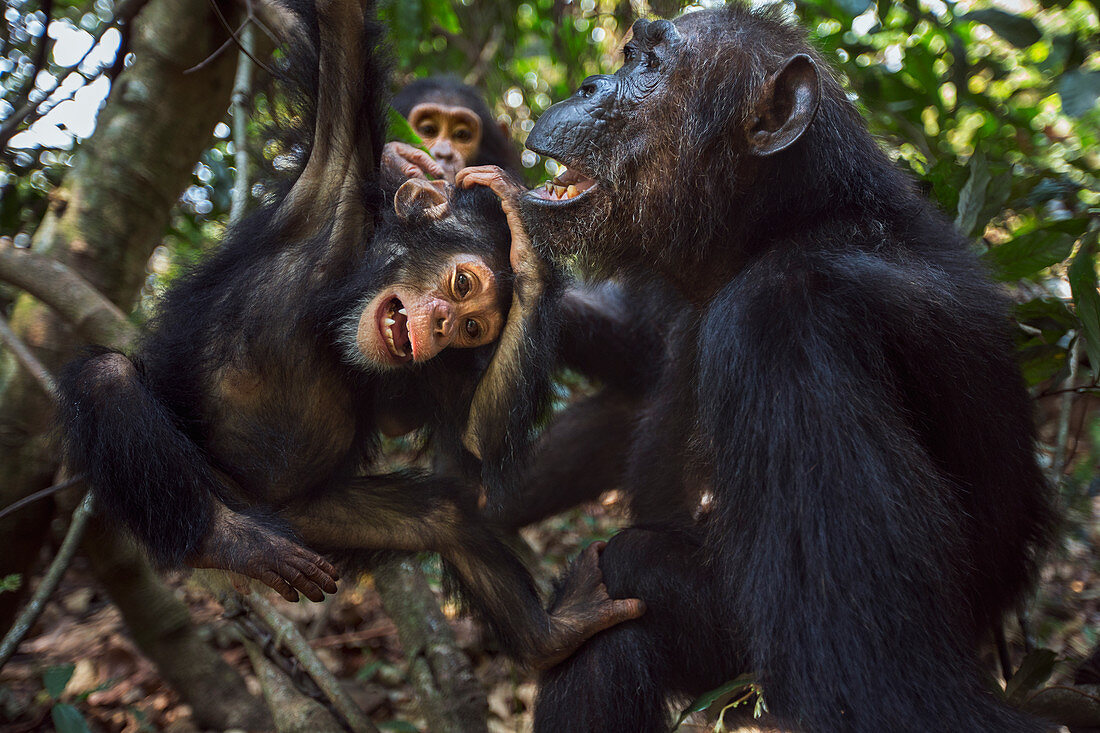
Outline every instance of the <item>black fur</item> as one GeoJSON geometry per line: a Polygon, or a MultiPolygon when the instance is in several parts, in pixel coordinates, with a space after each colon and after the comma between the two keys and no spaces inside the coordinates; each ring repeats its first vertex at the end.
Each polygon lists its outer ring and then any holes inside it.
{"type": "Polygon", "coordinates": [[[495,272],[501,310],[510,304],[509,233],[498,199],[487,189],[448,191],[449,214],[442,219],[399,217],[392,204],[398,181],[379,180],[388,62],[378,47],[382,29],[368,17],[359,40],[364,66],[360,73],[324,79],[316,73],[326,54],[351,52],[357,4],[336,2],[325,5],[345,21],[314,17],[308,3],[295,8],[309,32],[291,49],[284,82],[305,131],[290,132],[302,153],[290,182],[229,232],[219,248],[169,289],[132,360],[98,349],[70,365],[63,376],[60,421],[69,468],[87,474],[106,515],[128,528],[162,566],[190,563],[241,571],[264,580],[268,569],[307,595],[326,580],[280,564],[282,554],[317,565],[294,541],[335,552],[369,550],[439,551],[471,606],[498,632],[505,648],[526,660],[545,650],[551,626],[526,569],[480,517],[475,503],[477,475],[435,476],[411,473],[363,477],[378,457],[379,415],[396,415],[409,427],[427,427],[436,451],[452,457],[451,465],[477,470],[464,456],[461,439],[475,385],[492,355],[492,348],[448,349],[425,363],[384,370],[368,365],[356,346],[355,327],[366,302],[392,283],[432,283],[452,254],[478,254],[495,272]],[[317,172],[323,186],[308,187],[317,172]]]}
{"type": "MultiPolygon", "coordinates": [[[[670,494],[665,513],[682,515],[684,486],[714,497],[698,522],[671,522],[701,546],[686,557],[682,537],[655,526],[610,544],[602,568],[612,591],[646,600],[649,614],[598,636],[547,678],[536,709],[536,730],[655,731],[669,727],[668,702],[705,691],[740,672],[756,672],[769,708],[784,728],[825,732],[1042,731],[1050,728],[1002,705],[985,689],[973,648],[1027,590],[1056,523],[1052,497],[1036,463],[1031,410],[1008,337],[1006,300],[983,272],[965,240],[878,148],[825,62],[779,11],[731,7],[686,15],[674,25],[636,23],[631,58],[616,77],[591,77],[578,95],[548,110],[532,132],[527,145],[597,179],[596,189],[564,205],[524,198],[524,220],[542,246],[571,253],[638,288],[638,276],[666,278],[693,304],[692,316],[672,331],[666,377],[649,424],[636,429],[624,483],[648,497],[670,494]],[[755,133],[795,106],[765,106],[780,70],[799,53],[810,57],[820,77],[820,102],[801,137],[780,152],[755,154],[755,133]]],[[[642,517],[660,516],[662,508],[650,502],[642,517]]]]}

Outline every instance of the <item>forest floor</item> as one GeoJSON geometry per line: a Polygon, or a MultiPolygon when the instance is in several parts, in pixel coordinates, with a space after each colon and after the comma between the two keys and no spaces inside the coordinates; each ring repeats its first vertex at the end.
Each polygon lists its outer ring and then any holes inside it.
{"type": "MultiPolygon", "coordinates": [[[[46,693],[42,676],[49,670],[72,664],[75,668],[60,699],[75,706],[93,731],[195,733],[189,707],[184,705],[132,643],[118,613],[96,585],[84,560],[78,557],[29,638],[0,674],[0,732],[17,733],[55,730],[49,713],[54,702],[46,693]]],[[[392,622],[386,616],[367,576],[353,582],[343,581],[341,591],[321,604],[290,604],[270,595],[283,613],[297,622],[321,658],[384,732],[409,733],[426,729],[406,673],[406,663],[392,622]]],[[[1031,618],[1032,634],[1039,645],[1054,650],[1064,662],[1057,666],[1053,680],[1068,681],[1076,664],[1097,645],[1100,626],[1100,558],[1094,548],[1100,547],[1100,498],[1092,500],[1092,517],[1078,517],[1063,555],[1047,565],[1031,618]]],[[[467,653],[488,694],[490,733],[530,730],[534,678],[499,654],[470,621],[449,613],[450,605],[443,604],[455,627],[459,647],[467,653]]],[[[524,530],[523,535],[541,559],[543,577],[552,577],[590,540],[609,537],[623,522],[612,496],[603,503],[570,512],[524,530]]],[[[241,671],[253,691],[260,690],[246,654],[217,602],[187,574],[175,573],[167,579],[226,660],[241,671]]],[[[1022,655],[1019,633],[1011,624],[1016,665],[1022,655]]],[[[710,726],[700,722],[682,729],[708,730],[710,726]]],[[[434,567],[426,562],[430,578],[434,567]]]]}

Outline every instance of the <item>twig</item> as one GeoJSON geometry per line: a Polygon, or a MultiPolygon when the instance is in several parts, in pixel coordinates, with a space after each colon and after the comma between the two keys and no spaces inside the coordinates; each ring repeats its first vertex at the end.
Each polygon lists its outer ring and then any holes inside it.
{"type": "Polygon", "coordinates": [[[84,474],[80,474],[33,493],[0,510],[0,519],[17,511],[23,507],[29,504],[58,492],[72,487],[80,483],[84,480],[84,474]]]}
{"type": "Polygon", "coordinates": [[[291,679],[268,658],[259,644],[244,636],[241,640],[251,662],[273,718],[276,731],[309,731],[317,733],[343,733],[344,729],[330,712],[320,703],[297,690],[291,679]]]}
{"type": "Polygon", "coordinates": [[[231,100],[231,108],[233,119],[233,130],[235,170],[235,179],[231,197],[230,226],[240,221],[245,211],[248,193],[247,117],[246,104],[251,89],[252,67],[252,52],[254,48],[254,30],[252,26],[247,26],[242,29],[241,48],[231,100]]]}
{"type": "Polygon", "coordinates": [[[318,637],[310,640],[310,646],[314,648],[326,648],[350,645],[377,638],[389,636],[397,633],[397,626],[389,621],[367,629],[341,634],[318,637]]]}
{"type": "Polygon", "coordinates": [[[302,665],[305,670],[333,704],[336,709],[354,733],[379,733],[377,728],[363,712],[347,695],[336,678],[324,665],[294,624],[283,616],[261,595],[253,591],[242,597],[244,601],[275,633],[278,640],[302,665]]]}
{"type": "Polygon", "coordinates": [[[92,492],[88,492],[72,515],[69,528],[59,550],[32,596],[0,644],[0,669],[11,659],[19,644],[30,630],[44,609],[47,601],[55,590],[69,565],[82,537],[87,522],[94,510],[94,500],[92,492]]]}
{"type": "MultiPolygon", "coordinates": [[[[1066,464],[1069,458],[1067,452],[1070,420],[1074,397],[1074,392],[1065,392],[1062,396],[1054,455],[1051,468],[1051,473],[1053,481],[1060,481],[1066,464]]],[[[1084,335],[1078,332],[1069,353],[1069,374],[1064,384],[1065,388],[1072,388],[1075,384],[1078,372],[1078,364],[1080,356],[1080,346],[1084,335]]]]}
{"type": "MultiPolygon", "coordinates": [[[[238,36],[236,32],[229,23],[215,0],[210,0],[210,3],[216,15],[223,26],[230,35],[232,40],[240,49],[244,53],[258,66],[263,69],[272,76],[276,76],[275,72],[254,56],[252,52],[245,47],[238,36]]],[[[249,8],[249,16],[252,16],[251,8],[249,8]]]]}
{"type": "Polygon", "coordinates": [[[55,399],[58,391],[56,382],[46,369],[11,328],[6,319],[0,316],[0,341],[9,348],[17,360],[34,378],[47,394],[55,399]]]}

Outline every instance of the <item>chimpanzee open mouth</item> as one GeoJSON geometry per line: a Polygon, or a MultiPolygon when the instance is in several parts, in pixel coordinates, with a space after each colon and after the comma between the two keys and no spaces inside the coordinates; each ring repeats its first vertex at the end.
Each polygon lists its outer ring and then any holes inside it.
{"type": "Polygon", "coordinates": [[[400,359],[407,359],[412,358],[411,345],[408,328],[408,319],[406,311],[398,297],[394,296],[385,302],[380,310],[379,331],[387,345],[391,354],[400,359]]]}
{"type": "Polygon", "coordinates": [[[531,191],[529,195],[542,201],[564,202],[579,198],[596,186],[597,181],[574,170],[566,169],[554,179],[531,191]]]}

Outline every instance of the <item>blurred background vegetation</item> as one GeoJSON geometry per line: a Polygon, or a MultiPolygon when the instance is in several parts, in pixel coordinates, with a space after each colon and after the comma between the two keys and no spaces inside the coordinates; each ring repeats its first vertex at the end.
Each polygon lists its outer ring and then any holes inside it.
{"type": "MultiPolygon", "coordinates": [[[[1079,658],[1100,641],[1100,585],[1097,581],[1100,423],[1093,408],[1100,385],[1100,307],[1096,264],[1100,211],[1100,3],[1093,0],[907,0],[895,3],[866,0],[798,0],[781,4],[806,26],[815,42],[845,82],[883,145],[972,240],[993,274],[1011,290],[1015,302],[1014,329],[1024,373],[1036,399],[1044,459],[1051,479],[1058,482],[1070,512],[1064,549],[1045,574],[1034,634],[1067,657],[1079,658]]],[[[427,74],[450,74],[483,90],[498,119],[508,124],[518,147],[542,111],[569,94],[584,76],[613,70],[634,17],[670,17],[699,6],[674,0],[531,0],[522,3],[469,0],[381,0],[398,64],[397,85],[427,74]]],[[[132,62],[127,27],[115,21],[128,11],[125,0],[6,0],[0,37],[0,236],[29,247],[83,140],[92,133],[101,103],[112,104],[111,84],[132,62]]],[[[230,116],[215,126],[150,260],[137,314],[140,319],[173,274],[218,240],[227,218],[234,168],[230,116]]],[[[256,84],[249,132],[250,180],[259,180],[281,151],[263,133],[267,104],[262,79],[256,84]]],[[[555,173],[554,163],[525,150],[522,161],[530,185],[555,173]]],[[[0,315],[14,303],[18,292],[0,282],[0,315]]]]}

